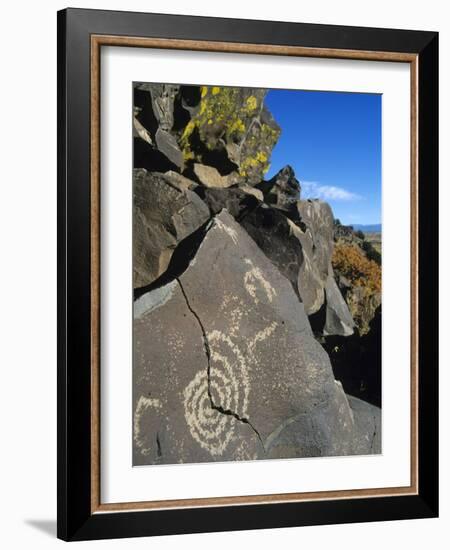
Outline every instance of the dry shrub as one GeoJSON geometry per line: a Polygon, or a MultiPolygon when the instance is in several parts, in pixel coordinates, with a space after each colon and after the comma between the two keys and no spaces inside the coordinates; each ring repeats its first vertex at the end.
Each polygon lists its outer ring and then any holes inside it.
{"type": "Polygon", "coordinates": [[[365,288],[368,293],[381,292],[381,269],[379,265],[366,257],[358,246],[350,244],[337,243],[334,249],[332,260],[333,268],[338,272],[346,277],[353,285],[365,288]]]}

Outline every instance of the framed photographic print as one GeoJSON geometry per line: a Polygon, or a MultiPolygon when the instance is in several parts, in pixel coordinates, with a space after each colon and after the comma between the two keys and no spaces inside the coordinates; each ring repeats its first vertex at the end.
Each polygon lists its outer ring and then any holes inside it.
{"type": "Polygon", "coordinates": [[[438,37],[434,32],[380,29],[73,9],[58,12],[58,317],[58,537],[75,540],[430,517],[438,515],[437,271],[438,37]]]}

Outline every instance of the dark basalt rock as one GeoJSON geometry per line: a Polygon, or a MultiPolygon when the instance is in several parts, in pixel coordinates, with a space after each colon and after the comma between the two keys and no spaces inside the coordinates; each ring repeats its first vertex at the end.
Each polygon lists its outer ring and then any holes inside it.
{"type": "Polygon", "coordinates": [[[233,172],[227,175],[222,175],[217,169],[212,166],[207,165],[203,164],[194,163],[193,167],[193,171],[197,179],[204,187],[211,188],[227,188],[235,184],[237,180],[236,176],[233,172]]]}
{"type": "Polygon", "coordinates": [[[297,299],[290,283],[235,220],[224,210],[205,227],[203,239],[187,269],[176,274],[174,280],[141,296],[135,303],[134,312],[134,464],[237,460],[292,455],[285,452],[291,443],[281,440],[296,419],[295,437],[299,444],[294,456],[313,456],[351,454],[357,441],[365,439],[364,424],[357,430],[351,409],[340,385],[336,383],[327,354],[314,338],[302,304],[297,299]]]}
{"type": "Polygon", "coordinates": [[[380,454],[382,451],[382,426],[381,409],[362,400],[352,396],[347,396],[349,404],[353,413],[357,437],[355,437],[353,449],[355,454],[380,454]]]}
{"type": "MultiPolygon", "coordinates": [[[[147,152],[153,149],[163,154],[176,169],[192,177],[194,165],[212,167],[222,176],[230,176],[228,185],[233,183],[254,185],[262,180],[269,166],[271,152],[280,134],[280,128],[264,105],[265,89],[195,86],[180,86],[160,84],[136,83],[134,88],[135,122],[135,135],[150,145],[147,152]]],[[[134,166],[150,168],[142,156],[138,154],[139,164],[134,166]]],[[[221,188],[225,181],[215,178],[221,188]]],[[[208,184],[209,178],[205,181],[207,186],[218,186],[208,184]]],[[[159,165],[152,169],[158,171],[159,165]]]]}
{"type": "Polygon", "coordinates": [[[304,229],[305,238],[302,241],[304,246],[308,251],[318,276],[324,285],[325,285],[330,269],[330,265],[334,247],[333,236],[334,218],[331,208],[328,203],[317,199],[313,200],[299,200],[296,205],[301,221],[301,225],[304,229]]]}
{"type": "Polygon", "coordinates": [[[264,204],[255,209],[240,214],[239,221],[267,256],[290,281],[295,291],[303,303],[307,314],[314,315],[323,307],[326,299],[326,308],[323,316],[318,317],[319,321],[314,324],[315,331],[322,334],[351,335],[353,330],[354,323],[345,301],[335,283],[332,275],[331,258],[333,248],[332,233],[333,218],[330,207],[321,201],[299,201],[294,204],[302,218],[297,225],[281,211],[264,204]]]}
{"type": "MultiPolygon", "coordinates": [[[[263,252],[277,267],[284,276],[290,281],[295,292],[304,301],[302,290],[299,285],[299,273],[305,261],[302,245],[298,237],[297,229],[284,214],[280,211],[264,204],[259,207],[246,213],[241,220],[241,224],[263,252]]],[[[305,309],[308,313],[308,304],[306,299],[305,309]]]]}
{"type": "Polygon", "coordinates": [[[135,168],[133,186],[134,204],[133,219],[133,280],[134,288],[143,287],[150,284],[166,270],[174,250],[179,242],[192,233],[209,219],[209,209],[198,196],[188,188],[190,181],[176,173],[170,172],[162,174],[135,168]]]}
{"type": "Polygon", "coordinates": [[[267,90],[261,89],[218,87],[205,87],[201,87],[201,97],[199,109],[186,126],[180,138],[180,145],[187,160],[214,166],[223,176],[233,172],[238,181],[253,184],[261,181],[269,166],[270,155],[280,133],[280,129],[266,109],[263,102],[267,90]]]}
{"type": "Polygon", "coordinates": [[[378,454],[381,453],[381,409],[354,397],[345,394],[340,383],[336,381],[337,389],[330,401],[317,406],[315,417],[302,413],[288,419],[272,435],[267,444],[267,454],[269,458],[282,458],[378,454]],[[351,413],[349,422],[347,415],[349,405],[351,413]],[[337,433],[341,434],[341,440],[336,437],[337,433]],[[321,454],[326,446],[326,455],[321,454]]]}
{"type": "Polygon", "coordinates": [[[289,213],[292,212],[297,220],[298,219],[296,208],[297,202],[300,198],[301,187],[299,182],[295,177],[294,170],[288,165],[282,169],[271,179],[258,184],[257,188],[263,192],[265,201],[268,204],[289,213]]]}
{"type": "Polygon", "coordinates": [[[158,128],[155,138],[156,143],[158,150],[162,153],[176,166],[182,171],[184,166],[184,162],[183,155],[179,147],[175,137],[167,131],[158,128]]]}
{"type": "Polygon", "coordinates": [[[335,335],[348,336],[352,335],[355,324],[347,305],[337,285],[333,275],[329,274],[325,288],[326,306],[326,313],[325,324],[323,328],[323,332],[324,336],[335,335]]]}
{"type": "Polygon", "coordinates": [[[133,465],[255,459],[261,456],[262,448],[260,440],[250,425],[211,407],[208,392],[208,357],[205,351],[203,331],[194,313],[190,308],[180,285],[176,279],[170,283],[143,296],[134,303],[134,382],[133,465]]]}
{"type": "Polygon", "coordinates": [[[246,190],[239,187],[235,187],[226,189],[215,188],[205,189],[198,187],[196,190],[197,193],[208,206],[212,215],[219,214],[224,208],[237,220],[239,220],[248,213],[256,208],[260,203],[257,197],[250,193],[246,190]]]}
{"type": "MultiPolygon", "coordinates": [[[[179,86],[160,84],[137,83],[135,87],[135,106],[134,133],[135,137],[139,137],[151,146],[145,149],[139,141],[135,144],[139,151],[140,155],[136,160],[134,167],[143,167],[153,171],[164,170],[164,159],[158,159],[158,152],[166,159],[170,170],[174,168],[181,171],[184,169],[184,160],[182,152],[179,147],[174,129],[176,120],[182,116],[177,108],[179,101],[179,86]]],[[[188,112],[184,110],[186,123],[190,116],[188,112]]]]}
{"type": "Polygon", "coordinates": [[[152,106],[154,114],[158,123],[159,129],[168,133],[174,127],[174,103],[180,87],[178,85],[162,84],[154,84],[149,87],[149,91],[151,96],[152,106]]]}

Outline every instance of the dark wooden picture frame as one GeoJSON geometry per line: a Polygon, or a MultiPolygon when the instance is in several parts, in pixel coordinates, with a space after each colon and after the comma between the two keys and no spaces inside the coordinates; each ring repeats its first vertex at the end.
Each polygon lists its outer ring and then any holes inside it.
{"type": "Polygon", "coordinates": [[[58,13],[58,538],[76,540],[281,527],[433,517],[438,514],[438,214],[438,34],[433,32],[365,28],[76,9],[67,9],[58,13]],[[100,502],[99,423],[99,404],[100,218],[100,163],[99,78],[100,48],[106,45],[318,57],[392,61],[411,64],[411,302],[411,487],[221,498],[108,505],[100,502]]]}

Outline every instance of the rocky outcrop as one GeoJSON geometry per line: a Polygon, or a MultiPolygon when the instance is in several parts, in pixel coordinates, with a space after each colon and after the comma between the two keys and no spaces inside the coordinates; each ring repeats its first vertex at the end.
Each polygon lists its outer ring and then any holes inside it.
{"type": "Polygon", "coordinates": [[[334,335],[349,336],[353,333],[353,329],[355,325],[354,321],[346,303],[340,292],[333,275],[329,273],[325,288],[325,306],[326,310],[325,319],[325,324],[323,330],[324,336],[330,336],[334,335]]]}
{"type": "Polygon", "coordinates": [[[300,184],[296,178],[293,169],[288,165],[278,172],[273,178],[268,181],[264,181],[257,186],[262,192],[266,203],[284,211],[289,214],[292,213],[296,214],[297,206],[297,201],[299,201],[301,189],[300,184]]]}
{"type": "Polygon", "coordinates": [[[270,155],[280,133],[280,129],[265,106],[263,101],[267,90],[245,88],[180,86],[137,83],[135,87],[135,126],[136,130],[135,151],[135,167],[150,168],[147,160],[151,157],[157,171],[164,162],[158,154],[164,155],[166,164],[190,175],[201,172],[199,177],[206,186],[226,186],[236,183],[254,185],[262,181],[269,166],[270,155]],[[220,176],[227,176],[222,182],[229,183],[217,185],[220,180],[214,173],[215,184],[204,174],[210,167],[216,170],[220,176]],[[141,131],[141,127],[147,130],[148,136],[141,131]]]}
{"type": "Polygon", "coordinates": [[[178,174],[169,172],[162,174],[135,168],[133,183],[133,280],[135,288],[147,286],[160,276],[167,269],[173,252],[179,242],[197,229],[209,219],[209,209],[197,195],[189,189],[189,181],[178,174]]]}
{"type": "Polygon", "coordinates": [[[266,182],[271,152],[281,131],[264,104],[265,89],[134,84],[134,216],[133,220],[134,338],[133,390],[134,422],[133,464],[150,464],[379,453],[381,446],[378,408],[347,396],[349,392],[379,405],[381,401],[355,390],[359,380],[355,366],[368,359],[357,354],[363,338],[374,336],[373,345],[379,344],[380,335],[375,329],[362,336],[365,321],[372,327],[370,308],[378,305],[367,301],[365,283],[371,279],[365,271],[359,280],[339,255],[342,245],[363,247],[351,231],[338,231],[330,206],[321,200],[303,200],[301,185],[288,165],[266,182]]]}
{"type": "Polygon", "coordinates": [[[364,445],[364,435],[357,430],[351,409],[341,386],[335,382],[328,356],[314,338],[302,304],[295,296],[292,286],[243,229],[227,212],[223,211],[210,222],[187,269],[173,277],[172,281],[143,295],[135,302],[134,345],[134,464],[251,459],[269,457],[351,454],[359,446],[364,445]],[[295,423],[295,435],[301,443],[293,455],[289,436],[295,423]]]}
{"type": "Polygon", "coordinates": [[[323,314],[315,315],[314,332],[325,335],[349,335],[353,333],[354,323],[350,312],[335,282],[331,262],[333,247],[333,218],[330,207],[326,203],[316,200],[301,201],[297,200],[294,204],[297,213],[295,222],[279,208],[261,204],[244,215],[240,212],[240,222],[263,251],[286,277],[290,280],[295,291],[304,305],[307,315],[313,315],[323,309],[323,314]]]}

